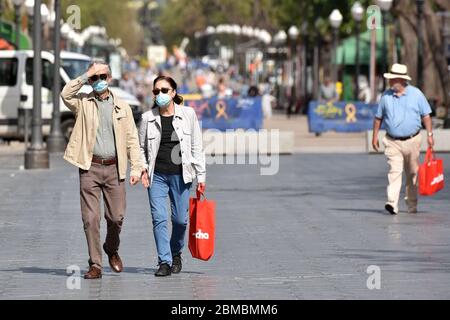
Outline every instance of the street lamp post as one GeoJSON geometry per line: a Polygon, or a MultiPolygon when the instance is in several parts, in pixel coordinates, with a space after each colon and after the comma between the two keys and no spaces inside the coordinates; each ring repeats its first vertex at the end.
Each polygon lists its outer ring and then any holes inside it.
{"type": "MultiPolygon", "coordinates": [[[[281,92],[282,82],[282,78],[280,82],[280,74],[281,64],[281,60],[280,56],[282,55],[282,51],[284,47],[285,43],[287,39],[287,35],[285,31],[284,30],[280,30],[274,37],[274,43],[276,47],[276,55],[277,59],[276,68],[276,88],[277,108],[281,108],[280,105],[281,92]]],[[[282,77],[282,73],[281,71],[281,75],[282,77]]]]}
{"type": "Polygon", "coordinates": [[[20,50],[20,28],[21,30],[20,17],[21,17],[20,12],[21,7],[24,1],[25,0],[13,0],[14,7],[15,11],[15,42],[16,50],[20,50]]]}
{"type": "MultiPolygon", "coordinates": [[[[387,16],[388,12],[391,8],[393,0],[377,0],[376,2],[379,7],[381,8],[382,14],[383,33],[382,54],[383,58],[382,59],[382,72],[386,72],[386,67],[387,51],[386,47],[387,39],[386,32],[387,16]]],[[[383,81],[383,92],[385,89],[385,81],[383,81]]]]}
{"type": "Polygon", "coordinates": [[[213,44],[213,38],[215,31],[216,33],[215,27],[211,26],[208,26],[206,30],[207,38],[207,55],[210,56],[211,54],[210,46],[214,45],[213,44]]]}
{"type": "Polygon", "coordinates": [[[27,13],[28,19],[29,19],[28,26],[28,34],[31,35],[33,34],[33,30],[34,20],[33,15],[34,17],[34,7],[35,1],[33,0],[25,0],[25,5],[27,13]]]}
{"type": "Polygon", "coordinates": [[[69,34],[72,29],[71,28],[67,23],[64,23],[61,27],[60,32],[64,39],[65,47],[64,45],[65,50],[70,51],[71,51],[69,39],[69,34]]]}
{"type": "Polygon", "coordinates": [[[35,4],[33,14],[34,18],[33,33],[33,47],[34,51],[33,68],[33,102],[32,125],[32,133],[31,146],[26,149],[25,156],[25,169],[40,169],[49,168],[49,155],[43,144],[42,125],[41,102],[42,75],[41,52],[41,0],[34,0],[35,4]]]}
{"type": "Polygon", "coordinates": [[[417,85],[419,89],[422,89],[423,85],[423,58],[424,54],[423,41],[423,34],[422,30],[423,22],[423,14],[424,0],[416,0],[417,10],[417,19],[418,41],[418,46],[417,69],[417,85]]]}
{"type": "Polygon", "coordinates": [[[195,38],[195,45],[196,57],[199,58],[200,56],[200,38],[202,37],[202,33],[200,31],[196,31],[194,36],[195,38]]]}
{"type": "Polygon", "coordinates": [[[54,53],[53,96],[53,109],[51,127],[51,131],[47,141],[47,148],[50,153],[57,152],[63,152],[65,148],[65,139],[62,133],[61,127],[60,108],[60,73],[59,75],[60,67],[60,49],[61,35],[60,31],[61,9],[61,0],[55,0],[54,3],[55,18],[54,25],[54,53]]]}
{"type": "Polygon", "coordinates": [[[234,39],[233,58],[234,65],[237,65],[238,63],[238,52],[237,48],[238,48],[239,41],[241,34],[242,31],[240,26],[236,25],[234,25],[233,28],[234,39]]]}
{"type": "Polygon", "coordinates": [[[362,19],[364,14],[364,10],[360,3],[357,0],[352,7],[351,11],[353,17],[356,22],[356,38],[355,61],[355,100],[358,100],[359,94],[359,87],[360,65],[360,23],[362,19]]]}
{"type": "Polygon", "coordinates": [[[48,40],[49,28],[48,24],[50,16],[50,13],[46,4],[42,2],[41,7],[41,22],[43,26],[42,27],[42,45],[41,45],[43,50],[48,50],[52,46],[48,44],[48,40]]]}
{"type": "Polygon", "coordinates": [[[307,82],[308,78],[307,69],[307,61],[308,43],[308,26],[307,22],[304,22],[301,29],[301,32],[303,40],[302,46],[301,65],[302,65],[301,72],[301,89],[302,87],[301,97],[305,104],[308,91],[307,82]]]}
{"type": "MultiPolygon", "coordinates": [[[[33,28],[35,25],[34,17],[35,15],[35,8],[37,5],[35,0],[25,0],[24,4],[26,8],[29,19],[29,34],[33,34],[34,36],[33,28]]],[[[42,47],[42,41],[41,39],[43,35],[42,32],[43,29],[42,24],[46,24],[48,20],[49,16],[49,12],[48,8],[45,3],[40,3],[39,7],[40,17],[40,25],[41,35],[40,33],[41,49],[42,47]]],[[[46,49],[45,47],[44,50],[46,49]]]]}
{"type": "Polygon", "coordinates": [[[333,72],[333,79],[334,83],[336,83],[338,79],[337,70],[337,52],[338,44],[339,28],[341,24],[343,19],[342,15],[338,9],[334,9],[330,15],[329,17],[329,21],[334,30],[333,35],[334,43],[333,48],[334,46],[333,55],[334,59],[333,72]]]}
{"type": "Polygon", "coordinates": [[[314,100],[319,100],[319,90],[320,85],[319,76],[320,54],[320,41],[321,43],[320,27],[322,23],[322,17],[321,19],[320,17],[316,19],[315,24],[315,29],[314,36],[315,34],[314,53],[313,80],[313,84],[314,100]]]}
{"type": "Polygon", "coordinates": [[[291,97],[292,103],[289,107],[288,113],[289,115],[292,110],[292,106],[296,107],[297,97],[297,93],[296,89],[297,81],[297,39],[299,35],[299,29],[295,26],[294,25],[289,28],[288,33],[289,37],[291,41],[292,65],[292,69],[293,83],[291,89],[291,97]]]}

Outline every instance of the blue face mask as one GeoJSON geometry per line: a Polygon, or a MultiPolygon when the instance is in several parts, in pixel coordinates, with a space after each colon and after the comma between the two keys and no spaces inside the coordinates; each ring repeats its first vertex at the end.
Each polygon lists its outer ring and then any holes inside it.
{"type": "Polygon", "coordinates": [[[171,98],[169,94],[168,94],[161,93],[156,96],[156,100],[155,101],[158,106],[162,108],[167,107],[168,107],[171,101],[171,98]]]}
{"type": "Polygon", "coordinates": [[[99,80],[95,82],[92,85],[93,90],[98,93],[104,92],[108,87],[108,82],[105,80],[99,80]]]}

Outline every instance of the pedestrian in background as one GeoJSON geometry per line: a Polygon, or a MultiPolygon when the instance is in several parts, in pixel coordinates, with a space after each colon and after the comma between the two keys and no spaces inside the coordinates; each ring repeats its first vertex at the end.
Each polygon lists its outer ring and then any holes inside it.
{"type": "Polygon", "coordinates": [[[249,97],[255,97],[259,96],[259,90],[257,86],[255,85],[251,85],[248,90],[247,95],[249,97]]]}
{"type": "Polygon", "coordinates": [[[359,86],[359,90],[357,100],[365,103],[368,104],[370,103],[372,99],[372,95],[367,77],[364,75],[360,75],[358,78],[359,86]]]}
{"type": "Polygon", "coordinates": [[[137,88],[133,78],[132,78],[128,72],[125,72],[123,75],[122,79],[119,82],[119,87],[125,91],[133,95],[133,96],[137,96],[137,88]]]}
{"type": "Polygon", "coordinates": [[[217,89],[217,98],[220,99],[230,98],[232,96],[232,92],[228,87],[225,82],[225,78],[221,77],[218,82],[217,89]]]}
{"type": "Polygon", "coordinates": [[[197,191],[204,194],[206,173],[205,164],[205,157],[202,145],[202,135],[199,123],[194,108],[182,106],[182,97],[177,94],[177,84],[170,76],[160,76],[155,79],[153,92],[155,99],[155,107],[143,114],[139,132],[141,158],[144,165],[141,183],[147,188],[151,210],[154,236],[157,248],[159,267],[154,276],[168,276],[172,273],[179,273],[182,268],[181,254],[185,243],[185,236],[188,219],[190,188],[194,179],[197,178],[197,191]],[[169,238],[167,198],[170,197],[171,209],[172,234],[169,238]]]}
{"type": "Polygon", "coordinates": [[[272,116],[272,110],[273,106],[276,102],[276,99],[269,87],[267,87],[262,96],[261,103],[263,113],[263,117],[266,119],[270,119],[272,116]]]}
{"type": "Polygon", "coordinates": [[[79,168],[81,208],[82,218],[89,251],[89,271],[84,275],[84,279],[96,279],[102,277],[102,253],[100,239],[100,197],[103,193],[105,219],[107,223],[107,230],[106,239],[103,245],[103,249],[108,256],[110,266],[113,271],[120,273],[123,269],[123,263],[118,253],[120,241],[119,237],[124,219],[126,204],[125,182],[128,159],[131,163],[130,185],[134,185],[139,182],[142,169],[137,131],[130,106],[115,96],[108,88],[112,79],[109,66],[101,61],[91,63],[86,73],[78,78],[67,83],[62,91],[61,96],[66,106],[75,114],[76,120],[69,142],[63,158],[79,168]],[[90,94],[78,93],[86,82],[94,89],[90,94]]]}
{"type": "Polygon", "coordinates": [[[388,176],[389,184],[387,188],[387,200],[385,208],[390,214],[396,214],[400,211],[398,205],[402,183],[403,170],[406,174],[406,195],[405,199],[409,213],[417,213],[417,197],[419,158],[420,153],[422,121],[427,131],[428,137],[427,141],[429,147],[433,147],[434,143],[433,137],[430,105],[422,92],[417,88],[407,83],[411,80],[407,70],[407,66],[399,64],[394,64],[389,73],[385,73],[384,77],[389,80],[390,89],[386,90],[380,100],[374,122],[372,146],[377,152],[379,148],[378,133],[383,121],[386,129],[386,134],[382,141],[385,147],[385,153],[390,168],[388,176]]]}
{"type": "Polygon", "coordinates": [[[320,101],[324,101],[337,100],[338,98],[338,94],[336,89],[336,85],[334,82],[333,83],[329,77],[325,77],[323,82],[320,86],[320,90],[319,95],[320,93],[319,99],[320,101]]]}

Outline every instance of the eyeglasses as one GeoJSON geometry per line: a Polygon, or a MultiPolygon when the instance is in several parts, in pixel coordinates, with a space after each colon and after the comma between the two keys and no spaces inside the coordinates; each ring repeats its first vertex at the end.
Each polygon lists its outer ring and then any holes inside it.
{"type": "Polygon", "coordinates": [[[105,80],[109,77],[108,76],[107,74],[103,74],[99,75],[95,75],[89,78],[90,80],[94,82],[98,80],[100,78],[101,80],[105,80]]]}
{"type": "Polygon", "coordinates": [[[169,91],[173,89],[169,88],[160,88],[162,89],[155,88],[157,89],[153,89],[152,91],[155,96],[159,94],[161,92],[165,94],[169,92],[169,91]]]}

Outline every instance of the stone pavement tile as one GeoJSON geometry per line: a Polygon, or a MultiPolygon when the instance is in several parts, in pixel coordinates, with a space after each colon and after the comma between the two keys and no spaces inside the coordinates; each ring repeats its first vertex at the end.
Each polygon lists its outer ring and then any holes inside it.
{"type": "Polygon", "coordinates": [[[307,117],[303,115],[295,115],[288,119],[284,113],[274,113],[272,117],[264,120],[264,128],[269,130],[272,129],[278,129],[281,131],[289,131],[294,133],[295,145],[295,152],[310,153],[332,153],[365,152],[366,148],[365,143],[365,132],[351,133],[325,132],[319,138],[315,134],[308,131],[308,126],[307,117]]]}
{"type": "MultiPolygon", "coordinates": [[[[66,286],[67,277],[66,268],[71,265],[79,266],[82,274],[87,270],[87,249],[81,222],[77,170],[57,156],[51,156],[51,170],[22,171],[18,169],[23,160],[21,156],[0,156],[0,195],[0,299],[286,299],[449,299],[449,270],[449,187],[433,197],[420,197],[418,215],[400,214],[394,218],[384,212],[387,165],[383,156],[353,155],[298,155],[280,157],[280,172],[274,176],[260,176],[259,166],[239,165],[212,165],[208,167],[207,197],[217,202],[216,222],[217,226],[215,255],[207,262],[192,259],[186,247],[183,257],[183,273],[162,279],[154,277],[157,259],[146,192],[143,188],[127,186],[127,213],[123,229],[120,252],[125,265],[125,271],[119,275],[111,272],[104,254],[104,278],[88,282],[81,278],[81,290],[69,290],[66,286]],[[381,290],[369,290],[365,284],[369,276],[366,271],[371,264],[381,268],[381,290]]],[[[450,155],[443,155],[446,170],[450,170],[450,155]]],[[[105,236],[105,222],[102,217],[102,240],[105,236]]]]}

